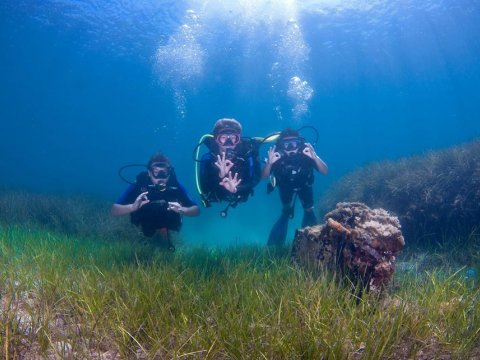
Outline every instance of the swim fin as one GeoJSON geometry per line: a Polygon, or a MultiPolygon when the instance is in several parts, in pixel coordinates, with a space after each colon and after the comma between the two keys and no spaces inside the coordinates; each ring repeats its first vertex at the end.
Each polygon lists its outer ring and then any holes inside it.
{"type": "Polygon", "coordinates": [[[302,227],[318,225],[317,219],[315,215],[314,211],[304,211],[304,215],[302,221],[302,227]]]}
{"type": "Polygon", "coordinates": [[[284,244],[287,236],[289,216],[288,213],[283,212],[280,217],[274,225],[270,232],[267,245],[280,246],[284,244]]]}

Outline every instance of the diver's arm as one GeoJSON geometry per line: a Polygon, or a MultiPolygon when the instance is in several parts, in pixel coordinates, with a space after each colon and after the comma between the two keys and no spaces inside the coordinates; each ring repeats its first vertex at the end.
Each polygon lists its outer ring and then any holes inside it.
{"type": "Polygon", "coordinates": [[[272,166],[275,162],[281,158],[281,157],[280,153],[276,152],[275,151],[275,146],[271,147],[268,152],[268,157],[266,161],[266,163],[263,169],[262,168],[261,177],[262,179],[267,178],[270,174],[272,166]]]}
{"type": "Polygon", "coordinates": [[[199,206],[195,205],[194,206],[186,207],[183,208],[183,215],[193,217],[199,215],[200,211],[200,210],[199,206]]]}
{"type": "Polygon", "coordinates": [[[129,214],[136,211],[141,207],[150,201],[148,200],[147,196],[148,192],[145,192],[140,194],[132,204],[122,205],[123,204],[114,203],[111,209],[111,214],[114,216],[120,216],[129,214]]]}
{"type": "Polygon", "coordinates": [[[317,170],[321,173],[326,175],[327,173],[328,175],[328,167],[324,161],[317,155],[314,160],[317,170]]]}
{"type": "Polygon", "coordinates": [[[120,216],[128,214],[132,212],[133,212],[132,206],[133,204],[124,205],[118,204],[113,204],[111,210],[111,214],[114,216],[120,216]]]}
{"type": "Polygon", "coordinates": [[[262,170],[261,177],[263,179],[264,179],[270,176],[272,166],[273,165],[268,162],[267,162],[262,170]]]}
{"type": "Polygon", "coordinates": [[[315,164],[315,168],[321,173],[323,174],[327,174],[328,172],[328,168],[326,164],[316,153],[311,144],[307,143],[305,143],[305,150],[304,148],[303,152],[305,155],[313,160],[315,164]]]}

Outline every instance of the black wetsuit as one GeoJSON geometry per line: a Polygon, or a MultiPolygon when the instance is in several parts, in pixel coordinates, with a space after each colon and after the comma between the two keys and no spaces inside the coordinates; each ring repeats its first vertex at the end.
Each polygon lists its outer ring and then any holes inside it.
{"type": "Polygon", "coordinates": [[[169,180],[166,187],[162,189],[158,187],[151,187],[152,183],[146,172],[143,172],[137,178],[137,183],[129,186],[123,194],[116,201],[117,204],[126,205],[133,203],[140,194],[146,191],[149,191],[148,197],[150,202],[144,205],[139,209],[131,214],[131,222],[137,226],[141,226],[143,232],[145,236],[150,237],[154,235],[156,230],[164,228],[170,230],[179,231],[182,225],[182,219],[181,215],[168,209],[168,202],[178,202],[184,207],[190,207],[196,204],[189,196],[184,187],[174,178],[169,180]]]}
{"type": "Polygon", "coordinates": [[[207,205],[211,202],[229,201],[234,207],[239,202],[243,202],[247,200],[250,195],[253,194],[253,190],[260,180],[260,176],[261,170],[258,155],[258,144],[252,140],[242,138],[241,142],[232,150],[227,151],[226,158],[232,161],[234,165],[231,170],[232,176],[238,173],[238,179],[242,180],[235,193],[231,193],[219,184],[222,180],[219,176],[219,170],[215,163],[217,160],[218,148],[213,141],[205,145],[209,146],[210,151],[202,156],[200,166],[200,186],[202,191],[202,195],[207,205]]]}
{"type": "Polygon", "coordinates": [[[299,153],[288,156],[282,154],[282,157],[272,165],[272,172],[275,177],[277,186],[278,186],[283,207],[290,206],[295,192],[297,192],[298,196],[302,203],[303,208],[307,209],[312,207],[314,203],[313,198],[313,191],[312,187],[314,180],[313,170],[316,166],[314,161],[302,153],[299,153]]]}
{"type": "Polygon", "coordinates": [[[317,222],[316,216],[312,210],[307,210],[313,207],[313,191],[312,187],[314,179],[313,171],[315,167],[315,163],[313,160],[302,153],[288,155],[282,154],[282,157],[272,165],[272,173],[275,177],[277,186],[279,189],[281,201],[283,206],[281,215],[271,229],[268,240],[268,245],[283,245],[286,239],[289,219],[293,216],[294,205],[292,201],[294,194],[297,193],[305,210],[302,222],[302,227],[315,225],[317,222]]]}

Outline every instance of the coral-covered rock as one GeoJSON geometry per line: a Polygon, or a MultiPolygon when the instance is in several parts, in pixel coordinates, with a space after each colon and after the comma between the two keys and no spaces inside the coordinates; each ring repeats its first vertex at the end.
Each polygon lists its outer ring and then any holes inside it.
{"type": "Polygon", "coordinates": [[[335,209],[325,215],[326,224],[299,229],[296,233],[292,248],[292,258],[295,263],[312,268],[324,267],[332,269],[338,268],[343,273],[349,276],[354,283],[360,282],[371,291],[379,291],[390,282],[394,272],[394,266],[396,257],[403,248],[405,244],[398,219],[382,209],[372,209],[361,203],[338,203],[335,209]]]}

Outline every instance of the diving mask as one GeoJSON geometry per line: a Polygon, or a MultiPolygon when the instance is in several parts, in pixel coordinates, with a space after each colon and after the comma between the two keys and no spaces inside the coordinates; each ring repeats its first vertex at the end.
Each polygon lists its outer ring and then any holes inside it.
{"type": "Polygon", "coordinates": [[[171,168],[169,164],[164,162],[161,162],[157,163],[152,163],[150,166],[150,171],[152,175],[155,179],[157,179],[164,180],[169,178],[171,172],[171,168]]]}
{"type": "Polygon", "coordinates": [[[215,141],[216,141],[218,145],[227,147],[230,146],[235,146],[240,142],[241,138],[240,134],[238,133],[233,133],[227,132],[225,133],[221,133],[216,135],[215,137],[215,141]]]}
{"type": "Polygon", "coordinates": [[[297,138],[290,138],[292,139],[287,139],[281,140],[277,143],[277,147],[281,150],[288,151],[293,151],[301,148],[301,147],[304,143],[301,139],[297,138]]]}

